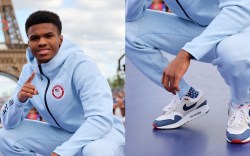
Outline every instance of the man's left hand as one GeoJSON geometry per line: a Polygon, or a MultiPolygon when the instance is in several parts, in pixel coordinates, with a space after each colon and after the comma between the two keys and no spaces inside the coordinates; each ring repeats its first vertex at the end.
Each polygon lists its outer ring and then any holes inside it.
{"type": "Polygon", "coordinates": [[[187,70],[190,65],[190,61],[192,57],[193,56],[186,51],[185,50],[181,50],[175,58],[170,62],[168,66],[164,69],[162,77],[162,83],[166,90],[174,94],[175,96],[176,92],[178,92],[180,91],[179,84],[179,82],[187,70]]]}

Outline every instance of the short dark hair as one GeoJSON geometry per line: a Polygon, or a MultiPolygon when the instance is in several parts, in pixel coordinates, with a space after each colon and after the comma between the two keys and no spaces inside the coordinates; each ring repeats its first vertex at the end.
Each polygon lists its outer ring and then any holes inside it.
{"type": "Polygon", "coordinates": [[[58,29],[58,33],[61,34],[62,29],[62,25],[59,17],[57,14],[50,11],[42,10],[38,10],[40,11],[37,11],[31,14],[27,19],[25,25],[26,34],[27,34],[29,27],[36,24],[45,23],[50,23],[54,24],[57,28],[58,29]]]}

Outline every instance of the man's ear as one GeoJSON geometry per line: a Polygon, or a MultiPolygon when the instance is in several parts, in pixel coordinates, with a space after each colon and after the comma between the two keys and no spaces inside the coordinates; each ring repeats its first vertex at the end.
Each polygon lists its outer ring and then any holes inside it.
{"type": "Polygon", "coordinates": [[[60,41],[59,47],[60,47],[63,41],[63,36],[61,34],[59,37],[59,43],[60,41]]]}
{"type": "Polygon", "coordinates": [[[29,38],[27,42],[29,48],[29,42],[30,44],[29,38]]]}

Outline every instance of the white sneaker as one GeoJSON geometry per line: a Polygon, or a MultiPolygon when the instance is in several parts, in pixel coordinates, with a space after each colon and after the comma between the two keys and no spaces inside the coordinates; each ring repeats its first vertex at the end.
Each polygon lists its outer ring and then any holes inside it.
{"type": "Polygon", "coordinates": [[[250,142],[250,104],[239,107],[238,109],[236,108],[229,107],[229,120],[227,126],[226,137],[227,135],[227,141],[233,143],[245,143],[250,142]]]}
{"type": "Polygon", "coordinates": [[[153,124],[154,128],[161,129],[170,129],[177,128],[188,122],[197,118],[207,113],[208,113],[209,109],[206,98],[203,96],[203,92],[201,90],[197,90],[199,94],[195,99],[185,96],[180,100],[181,99],[175,98],[173,99],[170,104],[169,104],[163,109],[164,113],[156,119],[154,120],[153,124]]]}

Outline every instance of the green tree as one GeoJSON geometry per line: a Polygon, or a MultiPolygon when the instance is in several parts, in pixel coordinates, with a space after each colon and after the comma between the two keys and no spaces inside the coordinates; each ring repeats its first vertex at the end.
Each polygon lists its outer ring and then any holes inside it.
{"type": "Polygon", "coordinates": [[[109,84],[112,90],[115,89],[119,89],[124,87],[125,82],[124,77],[123,77],[119,74],[116,75],[112,78],[110,79],[109,77],[108,80],[109,84]]]}

